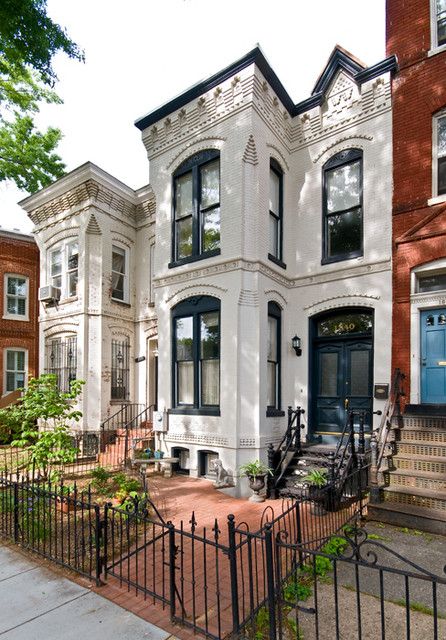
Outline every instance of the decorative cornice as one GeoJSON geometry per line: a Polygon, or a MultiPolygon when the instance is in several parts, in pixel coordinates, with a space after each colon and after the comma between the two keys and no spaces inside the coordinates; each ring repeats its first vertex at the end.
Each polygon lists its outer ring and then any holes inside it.
{"type": "MultiPolygon", "coordinates": [[[[320,159],[323,155],[331,151],[331,150],[339,145],[343,145],[348,142],[348,147],[351,147],[352,142],[356,140],[363,141],[373,141],[373,136],[364,134],[353,134],[344,136],[335,140],[327,146],[322,149],[312,160],[315,165],[320,159]]],[[[340,151],[344,149],[344,146],[338,150],[340,151]]]]}
{"type": "Polygon", "coordinates": [[[38,226],[53,217],[59,217],[62,213],[67,211],[74,207],[78,207],[92,201],[101,205],[106,205],[127,218],[132,222],[136,222],[136,207],[134,203],[130,202],[119,196],[111,190],[91,179],[89,179],[84,182],[74,187],[68,191],[30,212],[29,216],[34,224],[38,226]]]}
{"type": "Polygon", "coordinates": [[[185,286],[171,294],[165,301],[166,304],[170,304],[173,299],[177,299],[178,302],[188,297],[205,295],[220,296],[224,293],[227,293],[228,289],[212,284],[193,284],[185,286]]]}

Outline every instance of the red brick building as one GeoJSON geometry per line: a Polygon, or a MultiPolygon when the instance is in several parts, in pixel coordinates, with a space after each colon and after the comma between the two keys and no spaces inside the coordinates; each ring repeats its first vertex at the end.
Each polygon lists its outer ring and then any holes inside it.
{"type": "Polygon", "coordinates": [[[393,167],[393,366],[401,368],[407,377],[406,387],[412,404],[446,404],[446,0],[387,0],[387,55],[397,55],[399,69],[393,79],[392,89],[393,103],[393,167]]]}
{"type": "Polygon", "coordinates": [[[1,365],[0,374],[0,396],[4,396],[27,383],[28,378],[38,375],[38,304],[37,299],[39,280],[39,251],[33,237],[18,231],[0,229],[0,352],[1,365]]]}

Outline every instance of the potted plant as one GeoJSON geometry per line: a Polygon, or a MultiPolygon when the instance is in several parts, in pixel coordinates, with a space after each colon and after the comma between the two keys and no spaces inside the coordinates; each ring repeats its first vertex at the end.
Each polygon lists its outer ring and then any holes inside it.
{"type": "Polygon", "coordinates": [[[153,452],[151,448],[147,448],[144,450],[145,456],[145,457],[150,459],[151,458],[153,457],[153,452]]]}
{"type": "Polygon", "coordinates": [[[164,451],[157,449],[154,453],[154,458],[157,459],[162,459],[164,456],[164,451]]]}
{"type": "Polygon", "coordinates": [[[250,501],[257,502],[263,502],[265,498],[259,493],[265,488],[266,477],[268,474],[272,474],[272,470],[259,460],[254,460],[256,461],[246,463],[240,466],[240,473],[248,478],[249,486],[254,493],[249,499],[250,501]]]}
{"type": "Polygon", "coordinates": [[[313,504],[312,512],[317,515],[322,515],[326,511],[325,507],[328,501],[328,485],[327,470],[323,469],[312,469],[308,475],[304,479],[304,480],[308,486],[308,495],[313,504]]]}

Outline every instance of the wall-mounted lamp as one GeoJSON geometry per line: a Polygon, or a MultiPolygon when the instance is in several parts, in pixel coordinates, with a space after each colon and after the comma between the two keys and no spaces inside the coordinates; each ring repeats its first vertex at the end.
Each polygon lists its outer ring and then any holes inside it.
{"type": "Polygon", "coordinates": [[[295,351],[297,357],[302,355],[301,343],[301,339],[296,334],[292,339],[292,346],[295,351]]]}

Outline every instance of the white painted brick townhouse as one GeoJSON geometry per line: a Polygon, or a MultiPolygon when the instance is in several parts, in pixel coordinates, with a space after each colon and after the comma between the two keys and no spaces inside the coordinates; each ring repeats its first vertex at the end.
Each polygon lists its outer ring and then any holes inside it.
{"type": "MultiPolygon", "coordinates": [[[[287,426],[287,406],[303,406],[306,439],[333,442],[345,421],[345,404],[367,410],[369,429],[373,410],[380,409],[385,401],[374,398],[374,384],[390,382],[391,332],[391,121],[390,76],[395,64],[393,57],[368,68],[340,47],[335,48],[310,97],[295,105],[259,48],[136,122],[150,161],[150,184],[136,192],[88,162],[21,203],[33,222],[41,256],[41,282],[60,301],[40,304],[41,371],[57,371],[62,385],[74,377],[86,379],[81,430],[94,430],[124,402],[154,405],[164,414],[168,429],[161,438],[163,450],[180,458],[180,468],[194,476],[207,476],[216,456],[233,473],[245,462],[266,456],[266,445],[280,440],[287,426]]],[[[246,492],[244,481],[237,480],[236,495],[246,492]]]]}

